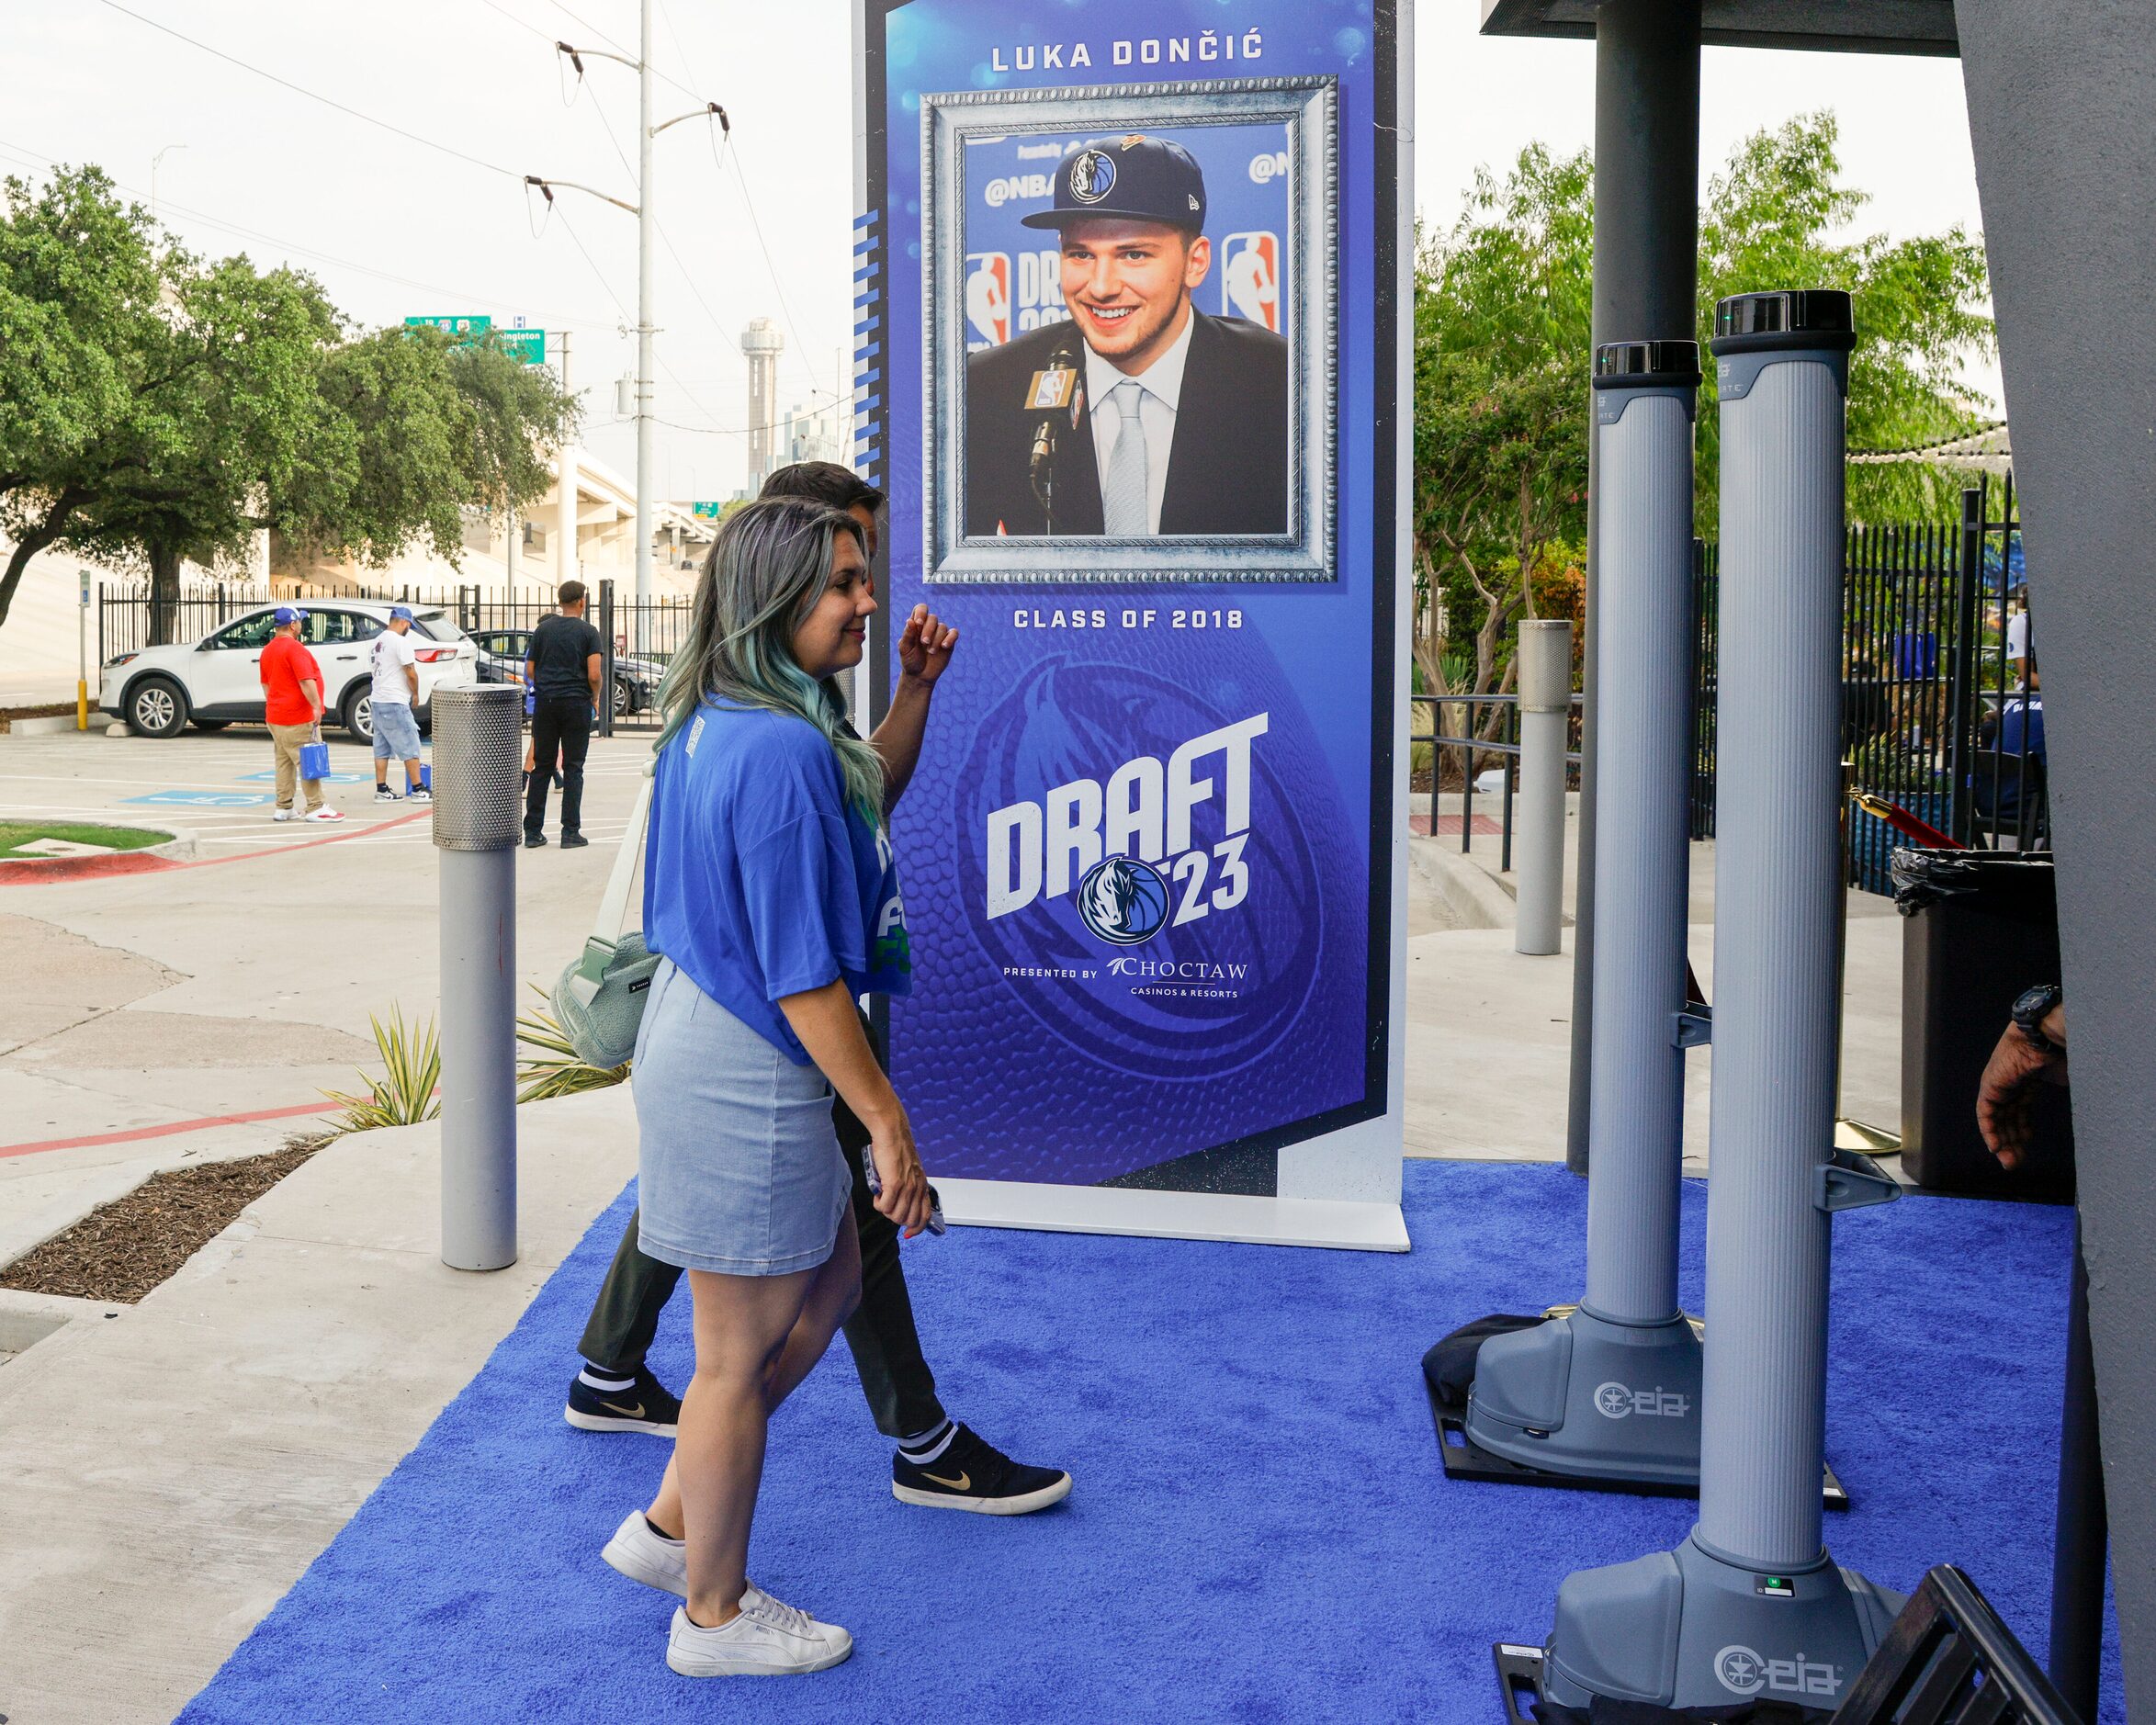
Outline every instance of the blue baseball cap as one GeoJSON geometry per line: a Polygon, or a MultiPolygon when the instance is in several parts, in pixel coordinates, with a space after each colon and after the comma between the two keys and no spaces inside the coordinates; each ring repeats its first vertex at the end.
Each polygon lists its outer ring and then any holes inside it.
{"type": "Polygon", "coordinates": [[[277,607],[275,614],[275,624],[282,626],[304,620],[309,614],[300,607],[288,605],[277,607]]]}
{"type": "Polygon", "coordinates": [[[1203,231],[1206,198],[1202,172],[1193,156],[1180,145],[1133,132],[1120,137],[1093,140],[1067,156],[1055,171],[1055,206],[1022,217],[1022,225],[1038,229],[1059,229],[1072,222],[1090,219],[1134,220],[1165,224],[1194,234],[1203,231]]]}
{"type": "Polygon", "coordinates": [[[402,605],[392,606],[389,613],[390,620],[413,621],[413,613],[409,607],[402,605]]]}

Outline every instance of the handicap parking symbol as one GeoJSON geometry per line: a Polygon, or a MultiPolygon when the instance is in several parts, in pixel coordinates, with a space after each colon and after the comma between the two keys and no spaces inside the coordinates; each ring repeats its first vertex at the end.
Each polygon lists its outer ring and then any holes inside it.
{"type": "Polygon", "coordinates": [[[265,793],[171,790],[122,800],[132,805],[174,806],[219,808],[258,806],[274,801],[272,795],[265,793]]]}

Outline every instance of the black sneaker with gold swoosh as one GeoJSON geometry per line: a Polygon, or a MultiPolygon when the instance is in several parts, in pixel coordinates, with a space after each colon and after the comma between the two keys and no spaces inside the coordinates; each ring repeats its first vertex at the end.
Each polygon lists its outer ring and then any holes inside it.
{"type": "Polygon", "coordinates": [[[1062,1501],[1073,1488],[1071,1477],[1067,1471],[1019,1463],[999,1451],[964,1425],[958,1426],[949,1446],[933,1461],[917,1465],[897,1453],[893,1461],[893,1496],[907,1504],[1003,1516],[1026,1515],[1062,1501]]]}
{"type": "Polygon", "coordinates": [[[601,1391],[583,1382],[581,1377],[572,1380],[564,1415],[567,1423],[581,1429],[598,1432],[641,1432],[672,1438],[676,1434],[681,1404],[646,1367],[638,1367],[631,1387],[616,1391],[601,1391]]]}

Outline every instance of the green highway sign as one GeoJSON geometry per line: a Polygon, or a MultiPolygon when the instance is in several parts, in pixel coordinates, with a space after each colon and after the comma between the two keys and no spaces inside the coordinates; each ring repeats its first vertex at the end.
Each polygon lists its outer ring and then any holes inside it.
{"type": "Polygon", "coordinates": [[[432,327],[466,342],[475,341],[491,333],[496,337],[504,352],[524,365],[543,366],[546,362],[546,331],[522,328],[494,329],[490,316],[480,314],[435,314],[405,317],[404,325],[432,327]]]}
{"type": "Polygon", "coordinates": [[[716,520],[720,517],[724,504],[718,502],[693,502],[692,511],[694,517],[716,520]]]}
{"type": "Polygon", "coordinates": [[[491,328],[491,317],[484,315],[437,314],[434,315],[407,316],[403,321],[406,326],[424,326],[433,327],[455,335],[467,336],[483,334],[491,328]]]}

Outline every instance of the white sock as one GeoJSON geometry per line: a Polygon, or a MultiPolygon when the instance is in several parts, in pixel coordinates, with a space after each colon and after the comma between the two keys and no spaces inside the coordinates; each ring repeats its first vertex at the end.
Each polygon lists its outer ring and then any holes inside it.
{"type": "Polygon", "coordinates": [[[604,1393],[615,1393],[632,1388],[635,1381],[634,1377],[623,1377],[587,1363],[579,1373],[579,1381],[588,1387],[604,1393]]]}
{"type": "Polygon", "coordinates": [[[901,1438],[898,1447],[900,1452],[909,1462],[916,1466],[922,1466],[936,1460],[944,1453],[955,1437],[957,1426],[955,1422],[947,1417],[941,1424],[921,1433],[901,1438]]]}

